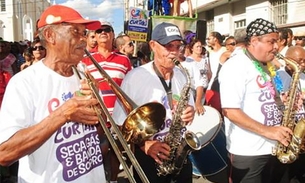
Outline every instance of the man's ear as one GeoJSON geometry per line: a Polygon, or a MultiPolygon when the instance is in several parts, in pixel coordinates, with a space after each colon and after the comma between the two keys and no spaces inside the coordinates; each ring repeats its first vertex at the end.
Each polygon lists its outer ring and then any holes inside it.
{"type": "Polygon", "coordinates": [[[151,50],[154,51],[156,46],[156,42],[152,40],[150,42],[149,40],[149,45],[151,50]]]}
{"type": "Polygon", "coordinates": [[[250,39],[249,43],[250,45],[254,45],[257,44],[258,40],[259,42],[259,37],[257,36],[252,36],[250,39]]]}
{"type": "Polygon", "coordinates": [[[53,30],[54,29],[48,28],[46,29],[44,29],[43,33],[46,41],[50,43],[55,44],[56,36],[56,35],[53,30]]]}

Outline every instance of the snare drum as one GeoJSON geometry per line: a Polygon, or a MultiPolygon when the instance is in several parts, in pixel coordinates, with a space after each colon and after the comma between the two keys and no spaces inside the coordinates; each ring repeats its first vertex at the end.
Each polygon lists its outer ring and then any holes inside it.
{"type": "Polygon", "coordinates": [[[191,125],[186,126],[186,130],[189,131],[193,132],[198,138],[200,142],[202,148],[212,141],[214,139],[221,127],[222,121],[220,113],[214,108],[210,106],[204,106],[205,111],[203,115],[199,115],[196,113],[194,117],[194,119],[191,125]]]}
{"type": "Polygon", "coordinates": [[[206,112],[202,115],[195,114],[193,122],[190,126],[187,126],[187,130],[191,131],[196,134],[196,135],[200,140],[201,145],[201,149],[190,153],[189,158],[193,165],[193,174],[197,176],[199,171],[202,176],[208,176],[213,175],[221,171],[227,167],[227,155],[225,134],[222,128],[223,125],[221,116],[219,112],[214,108],[210,106],[204,106],[206,112]]]}

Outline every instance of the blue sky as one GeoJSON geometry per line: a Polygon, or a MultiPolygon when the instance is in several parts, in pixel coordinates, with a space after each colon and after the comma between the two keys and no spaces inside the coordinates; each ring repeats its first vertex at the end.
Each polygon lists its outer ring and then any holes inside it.
{"type": "MultiPolygon", "coordinates": [[[[68,6],[75,9],[85,18],[96,20],[104,21],[108,21],[109,22],[113,25],[116,36],[121,32],[123,31],[124,27],[124,0],[55,0],[56,5],[57,4],[68,6]]],[[[54,0],[51,0],[53,4],[54,0]]]]}

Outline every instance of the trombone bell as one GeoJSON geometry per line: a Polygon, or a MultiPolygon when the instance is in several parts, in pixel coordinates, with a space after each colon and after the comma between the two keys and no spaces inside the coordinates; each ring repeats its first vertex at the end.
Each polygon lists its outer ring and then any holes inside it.
{"type": "Polygon", "coordinates": [[[96,68],[111,88],[117,97],[117,98],[121,103],[127,114],[129,114],[125,120],[122,126],[122,134],[125,139],[128,143],[141,144],[155,134],[160,128],[164,122],[166,115],[166,111],[163,105],[157,102],[153,102],[147,103],[141,106],[137,106],[130,98],[128,95],[126,95],[107,73],[99,64],[91,54],[86,50],[85,51],[86,55],[88,56],[96,68]]]}
{"type": "Polygon", "coordinates": [[[140,144],[155,134],[162,125],[164,123],[166,112],[163,105],[159,103],[155,102],[151,102],[143,105],[131,111],[130,113],[125,120],[122,127],[122,133],[126,141],[136,144],[140,144]]]}

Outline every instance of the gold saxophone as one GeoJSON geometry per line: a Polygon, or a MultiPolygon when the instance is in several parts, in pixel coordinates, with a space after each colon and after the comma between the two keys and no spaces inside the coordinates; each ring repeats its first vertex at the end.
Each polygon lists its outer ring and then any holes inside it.
{"type": "Polygon", "coordinates": [[[188,154],[193,150],[197,150],[201,147],[199,139],[196,134],[190,131],[186,131],[184,134],[184,138],[182,138],[182,129],[185,128],[185,124],[181,119],[181,115],[183,111],[187,106],[189,101],[189,96],[190,96],[189,92],[191,87],[191,80],[188,72],[181,64],[178,60],[174,59],[173,61],[185,74],[187,78],[187,82],[184,86],[180,94],[180,99],[177,108],[173,117],[172,123],[170,127],[169,132],[166,136],[164,141],[170,146],[170,155],[168,160],[163,160],[162,164],[158,164],[157,166],[158,175],[178,174],[182,168],[188,154]]]}
{"type": "Polygon", "coordinates": [[[294,108],[297,96],[299,79],[301,71],[298,64],[294,60],[286,58],[280,54],[277,54],[276,57],[285,61],[286,64],[290,66],[293,71],[292,80],[290,85],[290,89],[288,92],[288,100],[285,104],[285,106],[282,123],[281,125],[290,128],[293,132],[290,144],[286,147],[282,144],[279,141],[276,146],[273,150],[272,155],[277,156],[277,157],[281,163],[288,164],[293,162],[297,159],[304,144],[303,139],[305,135],[305,120],[303,117],[300,121],[296,121],[295,116],[295,112],[296,112],[294,108]]]}

